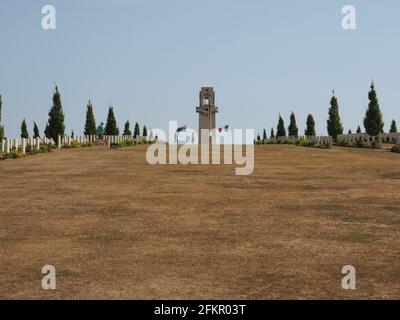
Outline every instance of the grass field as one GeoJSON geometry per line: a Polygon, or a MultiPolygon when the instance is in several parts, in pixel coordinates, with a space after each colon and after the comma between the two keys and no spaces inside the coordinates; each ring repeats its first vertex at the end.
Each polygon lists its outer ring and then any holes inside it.
{"type": "Polygon", "coordinates": [[[61,150],[20,159],[0,162],[0,298],[7,299],[224,299],[323,299],[400,298],[400,156],[386,151],[346,149],[323,150],[290,146],[262,145],[255,148],[255,170],[252,176],[234,176],[234,166],[174,165],[149,166],[145,159],[145,145],[108,151],[102,147],[61,150]],[[357,290],[346,291],[341,288],[341,267],[349,263],[357,268],[357,290]],[[55,265],[57,272],[57,289],[45,291],[41,287],[41,268],[46,264],[55,265]]]}

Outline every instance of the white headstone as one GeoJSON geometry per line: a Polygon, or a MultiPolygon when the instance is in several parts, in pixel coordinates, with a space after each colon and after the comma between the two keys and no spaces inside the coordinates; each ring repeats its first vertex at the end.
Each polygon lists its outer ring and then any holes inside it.
{"type": "Polygon", "coordinates": [[[6,139],[6,145],[5,150],[6,154],[10,154],[11,148],[11,141],[10,139],[6,139]]]}
{"type": "Polygon", "coordinates": [[[26,153],[26,141],[28,141],[24,138],[22,138],[22,154],[25,155],[26,153]]]}

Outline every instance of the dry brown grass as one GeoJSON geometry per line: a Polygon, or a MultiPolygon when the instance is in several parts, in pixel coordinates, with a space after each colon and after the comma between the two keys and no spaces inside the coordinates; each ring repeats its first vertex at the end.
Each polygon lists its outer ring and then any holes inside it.
{"type": "Polygon", "coordinates": [[[256,162],[254,175],[245,177],[234,176],[234,166],[184,166],[180,165],[148,166],[145,160],[145,145],[110,151],[99,147],[58,151],[0,163],[0,297],[8,299],[24,298],[35,299],[246,299],[375,298],[379,299],[400,298],[400,155],[382,151],[343,149],[324,150],[287,146],[268,146],[256,146],[256,162]],[[347,263],[357,267],[357,291],[341,290],[341,267],[347,263]],[[41,267],[47,263],[57,268],[57,291],[41,290],[41,267]]]}

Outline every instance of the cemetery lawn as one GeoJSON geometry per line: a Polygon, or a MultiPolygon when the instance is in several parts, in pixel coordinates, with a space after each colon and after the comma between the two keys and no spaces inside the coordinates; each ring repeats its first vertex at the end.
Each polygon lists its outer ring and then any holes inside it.
{"type": "Polygon", "coordinates": [[[255,147],[255,170],[252,176],[234,176],[234,165],[209,166],[201,165],[147,165],[145,158],[146,145],[110,150],[101,147],[60,150],[19,159],[0,162],[0,299],[316,299],[400,299],[400,156],[387,151],[340,148],[325,150],[284,145],[263,145],[255,147]],[[357,268],[357,290],[346,291],[341,288],[341,267],[350,264],[357,268]],[[57,289],[46,291],[41,288],[41,268],[49,263],[57,269],[57,289]]]}

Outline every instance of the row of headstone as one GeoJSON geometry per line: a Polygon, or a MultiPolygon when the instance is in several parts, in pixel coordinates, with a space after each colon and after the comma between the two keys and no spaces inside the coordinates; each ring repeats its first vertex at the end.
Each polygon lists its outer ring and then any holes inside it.
{"type": "MultiPolygon", "coordinates": [[[[64,146],[70,146],[72,142],[76,142],[80,144],[95,143],[100,141],[99,137],[94,135],[86,135],[82,136],[77,136],[73,137],[69,136],[58,136],[58,148],[62,148],[64,146]]],[[[151,138],[143,136],[123,135],[104,135],[102,140],[107,142],[107,144],[124,142],[129,140],[139,142],[144,140],[149,141],[151,138]]]]}
{"type": "MultiPolygon", "coordinates": [[[[41,143],[43,142],[41,138],[22,138],[20,139],[4,139],[1,143],[1,152],[6,154],[10,154],[13,150],[20,151],[23,153],[21,154],[26,154],[27,147],[30,146],[32,150],[36,150],[39,151],[41,143]]],[[[46,138],[49,142],[50,140],[46,138]]]]}
{"type": "Polygon", "coordinates": [[[282,143],[282,144],[289,143],[295,144],[299,141],[302,140],[306,140],[306,142],[316,144],[314,145],[319,145],[324,146],[328,148],[332,148],[333,144],[333,140],[332,137],[328,136],[301,136],[297,137],[293,136],[285,136],[281,137],[277,137],[272,139],[274,143],[275,142],[282,143]]]}
{"type": "Polygon", "coordinates": [[[400,133],[394,132],[392,133],[383,133],[382,135],[382,139],[384,143],[395,143],[400,145],[400,133]]]}
{"type": "Polygon", "coordinates": [[[111,141],[111,143],[117,143],[132,140],[136,140],[137,142],[145,140],[147,140],[147,137],[141,136],[127,135],[117,136],[113,136],[105,135],[104,138],[104,140],[109,141],[111,141]]]}
{"type": "MultiPolygon", "coordinates": [[[[20,150],[24,154],[26,154],[27,147],[30,146],[34,150],[40,150],[40,144],[55,144],[54,140],[46,137],[41,138],[37,138],[30,138],[8,139],[3,139],[3,141],[0,141],[0,147],[1,153],[9,154],[14,150],[20,150]]],[[[57,146],[60,148],[64,146],[70,146],[74,142],[81,144],[94,143],[99,141],[99,137],[92,135],[85,135],[81,136],[58,136],[57,146]]],[[[102,138],[109,143],[118,143],[130,140],[135,141],[138,143],[144,140],[149,141],[153,138],[142,136],[137,136],[129,135],[113,136],[107,135],[102,138]]]]}
{"type": "Polygon", "coordinates": [[[346,141],[348,142],[350,146],[354,146],[355,145],[359,142],[361,142],[367,146],[368,147],[374,146],[379,149],[382,148],[383,140],[383,136],[382,134],[377,136],[371,136],[366,133],[359,133],[357,134],[353,134],[339,135],[337,136],[337,140],[338,144],[340,144],[346,141]]]}
{"type": "Polygon", "coordinates": [[[330,136],[306,136],[302,138],[308,141],[306,142],[313,143],[319,145],[325,146],[329,148],[332,148],[333,144],[333,138],[330,136]]]}
{"type": "Polygon", "coordinates": [[[60,148],[64,146],[69,146],[74,142],[76,142],[80,144],[93,143],[97,141],[97,137],[94,135],[86,135],[82,136],[73,136],[75,137],[67,136],[58,136],[58,140],[57,144],[58,148],[60,148]]]}

